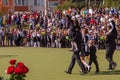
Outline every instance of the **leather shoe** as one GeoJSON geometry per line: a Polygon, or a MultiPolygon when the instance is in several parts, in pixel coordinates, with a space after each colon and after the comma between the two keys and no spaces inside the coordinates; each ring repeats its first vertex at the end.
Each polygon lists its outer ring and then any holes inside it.
{"type": "Polygon", "coordinates": [[[114,63],[112,65],[112,69],[115,70],[117,65],[118,64],[114,63]]]}
{"type": "Polygon", "coordinates": [[[71,74],[71,72],[65,71],[65,73],[70,74],[71,74]]]}
{"type": "Polygon", "coordinates": [[[96,70],[95,73],[99,73],[99,70],[96,70]]]}
{"type": "Polygon", "coordinates": [[[83,71],[82,70],[81,75],[83,75],[87,74],[87,71],[83,71]]]}
{"type": "Polygon", "coordinates": [[[108,68],[107,70],[112,71],[113,69],[112,68],[108,68]]]}

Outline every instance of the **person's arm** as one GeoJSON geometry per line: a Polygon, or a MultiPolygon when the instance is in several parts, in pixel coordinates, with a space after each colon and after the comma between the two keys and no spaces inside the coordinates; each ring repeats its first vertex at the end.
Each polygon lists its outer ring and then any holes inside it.
{"type": "Polygon", "coordinates": [[[111,28],[108,32],[108,34],[113,31],[114,28],[112,23],[110,23],[111,27],[111,28]]]}
{"type": "Polygon", "coordinates": [[[110,24],[112,28],[111,27],[110,32],[114,29],[114,27],[112,23],[110,23],[110,24]]]}

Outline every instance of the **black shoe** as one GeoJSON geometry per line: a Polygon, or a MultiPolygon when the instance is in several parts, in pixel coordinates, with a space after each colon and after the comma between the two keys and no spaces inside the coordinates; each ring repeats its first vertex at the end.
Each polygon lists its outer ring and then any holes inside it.
{"type": "Polygon", "coordinates": [[[83,71],[82,70],[81,75],[83,75],[87,74],[87,71],[83,71]]]}
{"type": "Polygon", "coordinates": [[[117,66],[117,64],[115,63],[112,64],[112,69],[115,70],[117,66]]]}
{"type": "Polygon", "coordinates": [[[74,54],[76,52],[79,52],[79,50],[73,50],[74,54]]]}
{"type": "Polygon", "coordinates": [[[112,68],[108,68],[107,70],[112,71],[113,69],[112,68]]]}
{"type": "Polygon", "coordinates": [[[99,73],[99,70],[96,70],[95,73],[99,73]]]}
{"type": "Polygon", "coordinates": [[[70,74],[71,74],[71,72],[65,71],[65,73],[70,74]]]}

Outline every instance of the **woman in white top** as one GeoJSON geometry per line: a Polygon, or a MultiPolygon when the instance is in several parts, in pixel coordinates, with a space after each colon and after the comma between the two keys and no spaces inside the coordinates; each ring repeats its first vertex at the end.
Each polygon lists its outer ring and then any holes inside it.
{"type": "Polygon", "coordinates": [[[40,47],[40,43],[41,39],[40,40],[41,34],[40,36],[40,31],[37,31],[36,33],[37,43],[37,47],[40,47]]]}
{"type": "Polygon", "coordinates": [[[36,38],[37,34],[35,29],[32,34],[33,43],[33,47],[36,47],[37,45],[37,39],[36,38]]]}

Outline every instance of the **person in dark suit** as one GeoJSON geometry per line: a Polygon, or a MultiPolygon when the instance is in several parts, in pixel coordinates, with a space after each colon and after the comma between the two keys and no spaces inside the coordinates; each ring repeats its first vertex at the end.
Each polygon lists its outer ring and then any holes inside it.
{"type": "MultiPolygon", "coordinates": [[[[72,38],[73,40],[73,42],[74,40],[77,46],[78,50],[77,50],[74,48],[72,56],[70,65],[69,66],[67,71],[65,71],[66,73],[71,74],[73,68],[75,64],[75,62],[76,60],[78,64],[82,71],[81,74],[83,75],[87,73],[87,72],[81,60],[80,59],[79,54],[81,51],[81,45],[82,41],[81,43],[82,39],[82,35],[79,29],[77,28],[75,32],[76,36],[75,34],[74,38],[72,38]]],[[[74,23],[77,25],[72,24],[74,25],[72,26],[79,27],[78,24],[78,22],[74,23]]]]}
{"type": "Polygon", "coordinates": [[[109,67],[108,70],[114,70],[115,69],[117,64],[113,61],[113,55],[116,48],[116,44],[115,40],[117,36],[117,32],[115,26],[115,22],[112,20],[110,20],[110,23],[107,27],[108,32],[106,34],[106,59],[107,59],[109,63],[109,67]]]}
{"type": "Polygon", "coordinates": [[[90,52],[89,53],[90,56],[89,61],[89,65],[93,64],[92,63],[93,61],[96,67],[96,69],[95,73],[98,73],[99,71],[99,67],[97,59],[96,52],[97,51],[95,45],[94,46],[94,41],[92,40],[90,40],[89,43],[90,52]]]}

